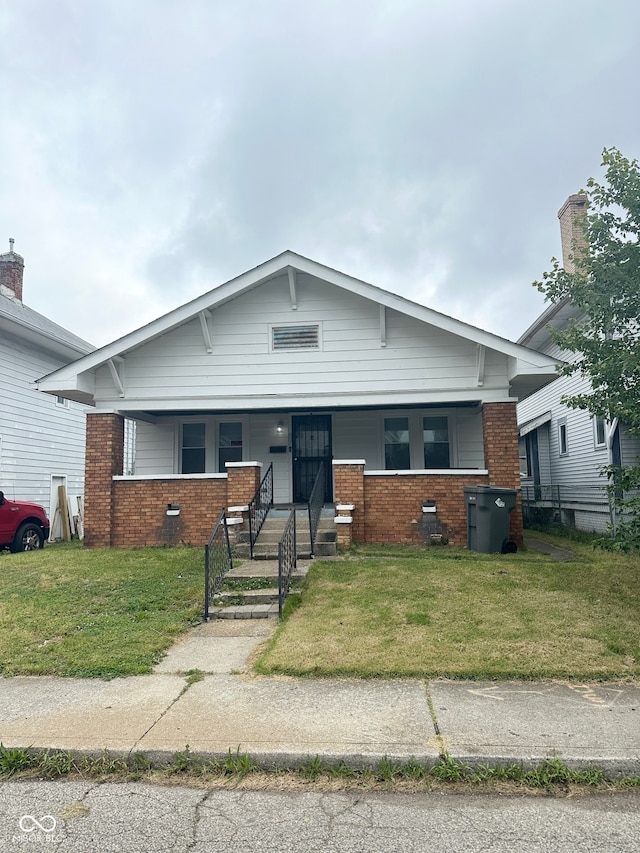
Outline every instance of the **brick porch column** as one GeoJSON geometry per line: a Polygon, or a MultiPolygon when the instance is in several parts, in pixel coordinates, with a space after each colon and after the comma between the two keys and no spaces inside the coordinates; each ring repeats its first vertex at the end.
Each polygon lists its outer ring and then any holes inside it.
{"type": "MultiPolygon", "coordinates": [[[[489,472],[489,484],[494,486],[520,490],[520,483],[516,402],[505,403],[484,403],[482,408],[485,466],[489,472]]],[[[520,548],[523,544],[523,526],[521,496],[519,492],[515,508],[510,514],[510,536],[520,548]]]]}
{"type": "MultiPolygon", "coordinates": [[[[334,480],[334,492],[337,505],[353,505],[354,509],[351,512],[352,519],[350,535],[351,542],[365,542],[364,487],[364,476],[365,460],[333,460],[334,480]]],[[[347,535],[347,531],[342,531],[338,528],[338,533],[344,541],[347,535]]]]}
{"type": "Polygon", "coordinates": [[[124,419],[121,415],[106,413],[87,413],[86,427],[85,486],[84,545],[88,547],[110,547],[112,543],[111,536],[113,520],[113,485],[112,476],[123,474],[124,438],[124,419]]]}
{"type": "Polygon", "coordinates": [[[249,503],[261,482],[262,464],[256,461],[249,462],[234,462],[226,463],[226,469],[228,477],[227,486],[227,506],[241,506],[249,503]]]}

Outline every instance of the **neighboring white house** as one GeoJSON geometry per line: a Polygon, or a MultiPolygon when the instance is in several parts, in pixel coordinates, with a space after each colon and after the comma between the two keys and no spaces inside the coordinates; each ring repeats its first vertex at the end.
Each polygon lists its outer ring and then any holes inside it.
{"type": "MultiPolygon", "coordinates": [[[[591,388],[587,379],[576,374],[570,376],[562,376],[518,404],[518,421],[524,510],[542,518],[558,516],[562,523],[587,531],[604,532],[612,519],[606,490],[607,480],[598,472],[607,464],[634,464],[640,454],[640,440],[630,435],[616,419],[612,424],[591,416],[588,411],[569,408],[560,401],[563,396],[585,393],[591,388]]],[[[576,358],[575,354],[562,351],[551,339],[549,327],[561,329],[580,318],[580,312],[565,298],[549,306],[520,338],[518,342],[550,356],[560,362],[576,358]]],[[[581,235],[579,220],[585,213],[586,196],[578,194],[569,197],[559,212],[564,268],[573,272],[572,255],[580,245],[581,235]]]]}
{"type": "MultiPolygon", "coordinates": [[[[9,498],[34,501],[44,506],[53,523],[59,486],[65,485],[69,496],[83,495],[86,406],[55,396],[44,395],[37,391],[35,383],[38,378],[92,351],[92,346],[22,303],[24,259],[12,250],[14,241],[10,241],[10,252],[0,255],[0,488],[9,498]]],[[[52,529],[52,539],[58,533],[52,529]]]]}
{"type": "Polygon", "coordinates": [[[354,538],[366,541],[420,541],[423,501],[433,501],[450,541],[462,544],[467,540],[463,485],[485,483],[512,488],[519,486],[515,402],[550,381],[555,374],[553,359],[287,251],[130,334],[41,379],[38,389],[95,408],[88,416],[85,540],[90,545],[129,545],[167,542],[166,504],[181,504],[179,541],[204,542],[221,507],[247,502],[256,486],[235,487],[236,466],[273,466],[275,503],[306,502],[321,461],[325,461],[325,501],[353,505],[354,538]],[[135,475],[123,473],[122,436],[125,418],[137,422],[135,475]]]}

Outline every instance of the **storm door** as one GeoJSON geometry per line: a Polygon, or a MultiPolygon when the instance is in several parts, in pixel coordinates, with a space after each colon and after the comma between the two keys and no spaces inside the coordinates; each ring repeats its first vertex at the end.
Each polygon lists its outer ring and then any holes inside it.
{"type": "Polygon", "coordinates": [[[325,489],[324,502],[332,502],[332,452],[331,415],[292,416],[293,479],[293,495],[295,503],[304,503],[308,501],[320,464],[324,462],[325,468],[325,489]]]}

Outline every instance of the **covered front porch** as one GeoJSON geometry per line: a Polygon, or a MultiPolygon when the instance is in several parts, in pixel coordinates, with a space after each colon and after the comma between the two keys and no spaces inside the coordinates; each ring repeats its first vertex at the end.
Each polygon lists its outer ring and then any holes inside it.
{"type": "MultiPolygon", "coordinates": [[[[144,545],[205,544],[222,509],[247,506],[267,469],[272,465],[274,504],[306,503],[321,463],[325,473],[324,504],[334,506],[338,542],[444,542],[466,545],[467,527],[464,485],[489,484],[513,489],[520,485],[515,402],[481,402],[477,400],[439,405],[386,408],[338,408],[314,411],[269,409],[247,412],[166,412],[152,415],[126,411],[88,414],[87,443],[85,543],[89,546],[136,547],[144,545]]],[[[511,537],[519,544],[523,538],[520,506],[512,515],[511,537]]]]}

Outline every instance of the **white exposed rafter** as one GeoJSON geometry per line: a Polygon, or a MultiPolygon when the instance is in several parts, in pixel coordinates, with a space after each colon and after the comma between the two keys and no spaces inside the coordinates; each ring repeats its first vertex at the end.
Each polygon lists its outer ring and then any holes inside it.
{"type": "Polygon", "coordinates": [[[380,343],[381,347],[386,347],[387,340],[386,321],[386,308],[383,304],[379,306],[380,324],[380,343]]]}
{"type": "Polygon", "coordinates": [[[211,354],[213,351],[212,341],[208,321],[211,316],[211,312],[205,309],[199,312],[199,317],[201,325],[203,337],[207,353],[211,354]]]}
{"type": "Polygon", "coordinates": [[[297,310],[296,276],[295,274],[295,270],[292,266],[288,266],[287,268],[289,284],[291,304],[291,310],[297,310]]]}
{"type": "Polygon", "coordinates": [[[108,364],[114,384],[121,398],[125,398],[124,379],[124,371],[125,363],[124,358],[115,355],[113,358],[109,359],[108,364]]]}
{"type": "Polygon", "coordinates": [[[485,358],[486,350],[485,346],[477,343],[476,348],[477,383],[478,387],[482,387],[484,383],[485,363],[485,358]]]}

